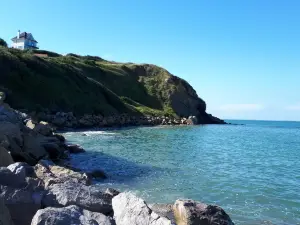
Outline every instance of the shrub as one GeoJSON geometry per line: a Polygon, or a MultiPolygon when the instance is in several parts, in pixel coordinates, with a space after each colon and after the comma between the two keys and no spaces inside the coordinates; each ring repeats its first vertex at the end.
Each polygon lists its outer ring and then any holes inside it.
{"type": "Polygon", "coordinates": [[[7,46],[9,45],[7,45],[6,41],[1,38],[0,39],[0,46],[8,47],[7,46]]]}

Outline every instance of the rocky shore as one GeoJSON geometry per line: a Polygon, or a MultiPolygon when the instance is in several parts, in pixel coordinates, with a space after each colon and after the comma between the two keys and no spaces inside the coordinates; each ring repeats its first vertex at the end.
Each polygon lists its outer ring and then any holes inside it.
{"type": "MultiPolygon", "coordinates": [[[[70,224],[79,225],[160,225],[169,225],[173,224],[182,225],[214,225],[218,224],[229,225],[234,224],[223,209],[217,206],[208,205],[190,200],[178,200],[173,204],[159,204],[149,205],[144,201],[133,194],[128,192],[121,193],[112,189],[102,190],[94,182],[94,178],[105,178],[105,174],[101,171],[91,171],[85,174],[78,169],[70,167],[66,162],[70,154],[81,153],[85,151],[77,145],[67,145],[64,137],[54,133],[54,127],[47,122],[39,121],[13,109],[7,104],[0,102],[0,225],[66,225],[70,224]]],[[[78,120],[70,113],[58,113],[52,118],[45,118],[59,128],[68,127],[72,128],[98,126],[102,125],[131,124],[146,125],[167,124],[198,124],[195,117],[179,120],[164,118],[141,117],[138,120],[124,116],[115,117],[111,120],[107,118],[86,115],[78,120]]]]}
{"type": "Polygon", "coordinates": [[[205,119],[200,116],[197,117],[192,115],[186,118],[185,117],[179,118],[164,116],[134,116],[125,114],[110,116],[105,117],[101,115],[86,114],[82,116],[74,116],[73,112],[61,112],[53,113],[47,111],[38,113],[34,112],[30,113],[30,117],[35,119],[37,121],[46,121],[51,124],[60,129],[74,129],[83,128],[108,127],[113,127],[136,126],[145,126],[168,125],[190,125],[205,124],[204,120],[212,124],[227,124],[223,121],[209,114],[205,114],[205,119]]]}

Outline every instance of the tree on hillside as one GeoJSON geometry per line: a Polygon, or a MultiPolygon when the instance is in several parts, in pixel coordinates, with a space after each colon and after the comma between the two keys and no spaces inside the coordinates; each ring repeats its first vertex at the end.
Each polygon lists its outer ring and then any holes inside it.
{"type": "Polygon", "coordinates": [[[0,46],[2,46],[7,47],[7,43],[5,41],[5,39],[4,41],[1,37],[0,40],[0,46]]]}

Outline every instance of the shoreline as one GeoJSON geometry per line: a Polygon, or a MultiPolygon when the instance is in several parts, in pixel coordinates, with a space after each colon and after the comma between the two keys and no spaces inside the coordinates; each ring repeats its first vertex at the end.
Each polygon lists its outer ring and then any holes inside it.
{"type": "MultiPolygon", "coordinates": [[[[87,173],[81,169],[68,164],[71,154],[80,153],[84,154],[85,150],[78,145],[69,143],[63,135],[56,133],[52,126],[46,122],[41,121],[37,122],[31,118],[11,108],[6,104],[0,104],[0,210],[7,213],[3,216],[0,212],[0,223],[10,225],[43,225],[49,219],[59,218],[66,221],[77,221],[82,220],[87,221],[94,220],[100,225],[141,225],[137,221],[151,225],[187,225],[186,220],[191,222],[205,216],[205,220],[214,221],[224,224],[230,225],[234,224],[224,210],[219,207],[189,200],[178,200],[173,204],[156,204],[150,206],[142,199],[129,192],[122,192],[109,188],[104,191],[95,184],[95,179],[105,179],[107,175],[101,170],[94,170],[87,173]],[[196,213],[197,217],[191,216],[191,212],[196,213]]],[[[49,225],[56,225],[55,221],[49,225]]],[[[111,127],[107,129],[115,129],[111,127]]]]}

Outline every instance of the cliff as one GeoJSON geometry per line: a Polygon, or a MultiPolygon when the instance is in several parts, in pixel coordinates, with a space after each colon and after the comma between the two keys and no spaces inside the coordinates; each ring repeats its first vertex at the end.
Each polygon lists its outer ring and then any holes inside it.
{"type": "Polygon", "coordinates": [[[60,112],[71,112],[75,115],[92,114],[106,116],[125,114],[137,116],[141,115],[162,116],[181,117],[196,116],[199,123],[223,123],[223,121],[206,113],[206,103],[199,97],[194,89],[184,80],[171,74],[166,70],[157,66],[148,64],[118,63],[105,60],[99,57],[87,56],[82,56],[71,54],[64,56],[55,53],[44,51],[21,51],[0,46],[0,90],[6,94],[6,102],[16,109],[27,112],[38,112],[45,111],[53,113],[60,112]]]}

